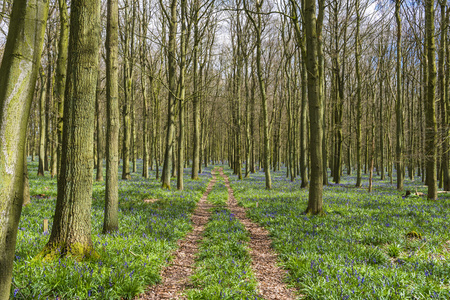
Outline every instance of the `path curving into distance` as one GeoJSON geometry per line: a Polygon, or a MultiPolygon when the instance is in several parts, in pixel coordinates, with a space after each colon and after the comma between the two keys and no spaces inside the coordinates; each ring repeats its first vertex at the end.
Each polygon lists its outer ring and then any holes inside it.
{"type": "Polygon", "coordinates": [[[181,293],[189,286],[189,278],[192,274],[193,270],[195,255],[198,251],[198,247],[203,235],[206,223],[210,219],[212,204],[207,201],[208,194],[211,192],[216,181],[216,175],[212,172],[212,178],[205,192],[200,199],[192,216],[193,229],[184,239],[179,241],[177,250],[173,254],[173,259],[167,267],[161,271],[162,282],[156,285],[149,287],[149,290],[142,294],[137,299],[153,300],[160,299],[178,299],[182,298],[181,293]]]}
{"type": "Polygon", "coordinates": [[[248,244],[252,261],[252,268],[257,279],[259,292],[262,297],[267,300],[295,300],[295,296],[294,289],[288,288],[284,281],[285,271],[277,265],[277,257],[271,247],[271,241],[269,237],[269,232],[265,229],[252,221],[246,216],[246,209],[238,205],[237,200],[235,199],[233,191],[230,185],[229,178],[224,174],[222,169],[219,169],[220,175],[224,178],[225,184],[228,190],[228,208],[245,227],[250,234],[250,241],[248,244]]]}

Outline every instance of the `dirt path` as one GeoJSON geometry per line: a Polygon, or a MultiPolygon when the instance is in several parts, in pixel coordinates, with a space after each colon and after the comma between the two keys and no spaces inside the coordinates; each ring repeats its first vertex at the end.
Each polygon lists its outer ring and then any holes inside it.
{"type": "Polygon", "coordinates": [[[228,207],[233,214],[234,214],[250,233],[251,237],[249,244],[252,261],[252,268],[259,283],[258,286],[260,294],[264,299],[269,300],[273,299],[280,300],[286,300],[295,299],[294,293],[294,289],[289,289],[284,282],[285,271],[278,267],[276,255],[270,247],[271,241],[269,237],[269,232],[265,229],[252,221],[246,216],[246,209],[238,205],[230,185],[228,176],[224,175],[222,168],[219,173],[225,179],[225,184],[228,190],[228,207]]]}
{"type": "Polygon", "coordinates": [[[151,287],[147,292],[136,299],[181,299],[180,294],[188,287],[189,279],[193,271],[195,255],[198,251],[198,246],[205,228],[205,225],[209,220],[211,213],[210,208],[213,206],[206,200],[216,181],[216,176],[212,173],[213,177],[205,192],[198,203],[196,208],[192,216],[193,230],[182,240],[178,242],[178,248],[173,255],[174,257],[169,266],[161,271],[162,282],[151,287]]]}

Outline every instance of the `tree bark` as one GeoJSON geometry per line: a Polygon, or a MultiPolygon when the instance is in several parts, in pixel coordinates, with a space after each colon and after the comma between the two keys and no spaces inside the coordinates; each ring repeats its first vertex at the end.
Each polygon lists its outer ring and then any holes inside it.
{"type": "Polygon", "coordinates": [[[106,150],[106,175],[105,198],[105,208],[103,229],[103,233],[113,232],[118,230],[118,173],[119,151],[119,111],[118,88],[118,0],[107,0],[107,15],[106,38],[105,49],[106,47],[106,102],[107,120],[106,133],[107,137],[106,150]]]}
{"type": "Polygon", "coordinates": [[[397,39],[397,53],[396,62],[397,84],[396,114],[396,160],[397,182],[397,190],[403,190],[403,183],[404,179],[403,168],[403,107],[402,86],[402,82],[401,61],[402,57],[401,44],[401,25],[400,12],[401,0],[396,0],[395,7],[395,12],[397,27],[396,37],[397,39]]]}
{"type": "Polygon", "coordinates": [[[436,74],[436,67],[435,60],[436,50],[434,34],[435,34],[434,21],[434,0],[425,0],[425,25],[427,45],[428,67],[428,74],[426,106],[426,172],[428,187],[428,192],[427,197],[431,200],[437,200],[437,185],[436,162],[436,141],[437,129],[435,107],[436,74]]]}
{"type": "Polygon", "coordinates": [[[308,206],[305,213],[316,215],[323,212],[322,204],[323,176],[322,152],[323,124],[323,99],[320,98],[319,87],[318,52],[317,21],[316,23],[316,5],[315,0],[304,0],[305,32],[306,37],[307,57],[308,87],[309,117],[310,115],[310,146],[311,168],[311,180],[309,192],[308,206]]]}
{"type": "Polygon", "coordinates": [[[104,137],[103,124],[103,116],[100,98],[101,92],[101,85],[100,70],[99,68],[98,75],[96,93],[96,105],[97,127],[97,164],[96,181],[103,181],[103,143],[104,137]]]}
{"type": "Polygon", "coordinates": [[[63,121],[64,99],[65,85],[66,81],[67,65],[68,50],[69,28],[69,21],[67,9],[67,5],[66,0],[58,0],[60,21],[60,32],[58,44],[58,55],[56,64],[55,85],[55,100],[58,106],[58,123],[57,127],[58,137],[58,151],[57,156],[58,158],[57,175],[59,179],[60,169],[60,162],[62,154],[62,139],[63,121]]]}
{"type": "Polygon", "coordinates": [[[0,299],[8,299],[11,285],[14,255],[18,225],[23,202],[24,166],[24,156],[26,132],[32,99],[39,69],[48,12],[48,1],[32,0],[15,0],[13,5],[8,34],[0,68],[0,138],[1,142],[0,161],[0,276],[0,299]]]}
{"type": "Polygon", "coordinates": [[[442,176],[443,187],[446,192],[450,190],[449,161],[449,157],[448,153],[449,149],[449,144],[447,139],[448,131],[448,123],[447,105],[448,107],[447,99],[448,87],[445,83],[446,78],[445,69],[446,52],[447,44],[447,30],[442,30],[443,28],[447,28],[448,24],[448,16],[446,2],[440,0],[441,19],[441,31],[439,51],[439,80],[440,100],[441,120],[442,136],[441,140],[442,146],[442,161],[441,161],[443,173],[442,176]]]}
{"type": "Polygon", "coordinates": [[[45,75],[44,71],[41,66],[39,71],[40,75],[40,86],[39,111],[39,156],[38,171],[37,176],[45,176],[45,139],[46,141],[45,134],[45,120],[46,122],[45,113],[45,104],[46,92],[45,75]]]}
{"type": "Polygon", "coordinates": [[[181,0],[181,11],[182,25],[180,41],[180,70],[179,89],[178,110],[179,124],[178,149],[177,172],[177,190],[183,190],[184,186],[183,178],[184,176],[184,149],[185,129],[184,127],[185,115],[184,111],[185,107],[185,96],[186,88],[185,84],[186,66],[186,49],[187,45],[186,40],[186,23],[185,19],[187,2],[186,0],[181,0]]]}
{"type": "Polygon", "coordinates": [[[58,184],[58,193],[54,219],[49,241],[41,254],[53,256],[60,251],[61,255],[70,255],[80,258],[91,256],[93,251],[91,235],[91,211],[93,172],[93,144],[95,109],[95,100],[98,70],[98,59],[100,28],[100,0],[73,0],[71,7],[71,17],[69,43],[68,74],[66,85],[64,111],[63,142],[61,164],[61,172],[58,184]]]}
{"type": "Polygon", "coordinates": [[[355,38],[355,68],[357,80],[357,116],[356,120],[357,124],[356,140],[357,140],[356,150],[357,158],[357,178],[355,186],[360,188],[362,184],[362,156],[361,158],[362,145],[361,141],[362,137],[361,129],[362,115],[362,100],[361,91],[362,87],[360,71],[360,17],[360,9],[359,0],[356,0],[355,4],[357,20],[355,38]]]}
{"type": "Polygon", "coordinates": [[[169,26],[169,35],[167,51],[168,75],[168,83],[169,87],[168,96],[168,109],[167,122],[166,145],[162,178],[162,189],[171,189],[170,183],[171,173],[170,167],[172,160],[172,156],[174,145],[174,136],[175,126],[174,113],[176,102],[174,95],[176,92],[176,42],[177,20],[177,0],[171,0],[169,26]]]}

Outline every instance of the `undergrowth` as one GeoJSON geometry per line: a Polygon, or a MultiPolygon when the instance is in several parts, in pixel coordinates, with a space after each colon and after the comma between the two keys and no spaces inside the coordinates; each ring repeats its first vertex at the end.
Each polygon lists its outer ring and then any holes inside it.
{"type": "Polygon", "coordinates": [[[217,181],[213,189],[208,196],[208,200],[214,204],[212,215],[210,220],[206,226],[203,239],[201,243],[200,250],[196,258],[196,268],[194,273],[191,277],[194,288],[187,291],[187,295],[188,299],[203,299],[207,300],[220,299],[259,299],[256,290],[257,282],[251,269],[251,259],[248,250],[247,243],[249,239],[249,234],[244,227],[229,210],[225,208],[228,197],[227,189],[221,176],[217,176],[217,181]]]}
{"type": "MultiPolygon", "coordinates": [[[[303,214],[307,206],[308,191],[300,188],[300,178],[291,183],[286,177],[286,168],[273,174],[273,189],[268,193],[264,188],[264,172],[259,172],[242,181],[238,181],[234,175],[230,177],[236,197],[240,204],[249,208],[249,216],[255,221],[269,230],[273,241],[273,246],[279,255],[281,265],[289,271],[288,282],[295,287],[308,299],[450,299],[450,237],[448,225],[450,200],[446,194],[441,194],[438,201],[429,201],[422,197],[402,198],[402,193],[387,181],[374,180],[374,192],[368,193],[366,187],[354,189],[355,177],[345,177],[343,183],[324,187],[323,199],[325,216],[307,216],[303,214]]],[[[407,181],[404,189],[426,191],[421,181],[407,181]]],[[[362,179],[367,183],[367,176],[362,179]]]]}
{"type": "MultiPolygon", "coordinates": [[[[92,210],[92,237],[95,250],[100,256],[97,260],[81,262],[71,258],[63,258],[48,262],[33,258],[43,249],[49,237],[48,233],[43,233],[43,219],[49,219],[49,232],[51,228],[57,193],[56,180],[49,177],[37,177],[37,162],[29,162],[31,205],[24,207],[20,222],[15,256],[11,294],[11,299],[87,299],[113,299],[130,298],[143,291],[147,286],[160,281],[160,271],[170,258],[170,254],[177,245],[177,240],[183,237],[191,228],[190,216],[204,191],[211,177],[209,168],[202,173],[199,181],[191,181],[187,168],[185,174],[185,191],[169,191],[160,189],[160,182],[155,179],[155,171],[150,171],[150,179],[144,179],[140,176],[142,169],[142,162],[138,163],[138,172],[132,174],[132,179],[128,181],[119,180],[119,232],[109,235],[102,234],[104,207],[104,182],[94,182],[92,210]],[[151,203],[144,203],[144,199],[159,199],[151,203]]],[[[172,185],[177,185],[173,180],[172,185]]]]}

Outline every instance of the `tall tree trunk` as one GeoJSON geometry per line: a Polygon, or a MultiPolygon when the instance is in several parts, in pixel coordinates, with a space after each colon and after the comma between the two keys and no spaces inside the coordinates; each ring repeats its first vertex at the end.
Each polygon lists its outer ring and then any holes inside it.
{"type": "Polygon", "coordinates": [[[436,74],[436,68],[435,61],[436,49],[434,36],[435,32],[434,23],[434,0],[425,0],[425,19],[426,25],[425,25],[427,45],[428,67],[428,79],[426,105],[426,168],[428,188],[428,199],[435,200],[437,199],[436,148],[436,141],[437,129],[435,107],[436,74]]]}
{"type": "Polygon", "coordinates": [[[449,143],[447,139],[449,118],[447,112],[447,108],[448,104],[447,101],[448,85],[445,84],[448,76],[445,71],[446,52],[447,46],[447,30],[442,30],[442,28],[447,28],[448,24],[448,14],[447,9],[446,2],[440,0],[441,20],[441,33],[439,51],[439,81],[441,118],[442,126],[441,124],[442,132],[442,150],[443,154],[442,157],[443,183],[443,187],[446,192],[450,190],[449,161],[449,157],[448,153],[449,149],[449,143]]]}
{"type": "Polygon", "coordinates": [[[308,164],[307,141],[308,132],[307,111],[308,98],[307,97],[307,80],[306,59],[307,61],[306,52],[306,43],[305,36],[301,32],[299,19],[298,21],[297,5],[294,0],[291,0],[291,18],[294,23],[294,27],[296,35],[297,43],[300,49],[299,53],[302,55],[299,58],[301,82],[301,104],[300,127],[300,165],[301,187],[305,188],[309,186],[308,172],[307,169],[308,164]]]}
{"type": "Polygon", "coordinates": [[[45,132],[45,120],[46,122],[45,113],[45,106],[46,92],[45,75],[44,71],[41,66],[39,71],[40,75],[40,87],[39,112],[39,121],[40,119],[39,126],[39,158],[38,171],[37,176],[44,176],[45,166],[45,139],[46,141],[45,132]]]}
{"type": "Polygon", "coordinates": [[[47,70],[46,91],[47,91],[45,99],[45,144],[44,167],[44,171],[50,171],[49,166],[49,156],[51,153],[50,149],[52,141],[51,140],[51,125],[53,105],[53,89],[52,54],[51,39],[50,37],[52,33],[51,25],[48,25],[47,32],[47,70]]]}
{"type": "Polygon", "coordinates": [[[105,208],[103,228],[103,233],[113,232],[118,230],[118,173],[119,151],[119,111],[118,88],[118,0],[107,0],[107,14],[106,37],[105,47],[106,49],[106,108],[107,116],[106,137],[108,142],[106,144],[106,175],[105,198],[105,208]]]}
{"type": "Polygon", "coordinates": [[[24,155],[26,132],[32,99],[39,69],[48,11],[48,1],[32,0],[15,0],[13,5],[5,48],[0,68],[0,138],[1,142],[0,161],[0,210],[2,215],[0,221],[0,299],[8,299],[10,291],[18,225],[23,201],[23,185],[24,155]]]}
{"type": "MultiPolygon", "coordinates": [[[[307,51],[308,93],[309,110],[310,120],[310,146],[311,168],[311,180],[309,194],[308,206],[305,212],[315,215],[323,212],[322,204],[323,176],[322,152],[323,119],[323,99],[320,98],[319,87],[319,75],[317,23],[316,20],[316,0],[304,0],[305,31],[307,51]]],[[[319,8],[324,6],[320,4],[319,8]]]]}
{"type": "Polygon", "coordinates": [[[199,33],[199,26],[198,22],[199,16],[199,0],[196,0],[194,3],[195,14],[194,19],[194,34],[193,57],[193,95],[193,121],[194,125],[193,140],[193,159],[191,179],[198,180],[199,165],[200,157],[200,108],[199,101],[200,99],[199,94],[200,90],[198,86],[198,55],[199,33]]]}
{"type": "Polygon", "coordinates": [[[63,118],[65,85],[66,81],[67,64],[68,50],[69,28],[69,21],[66,0],[58,0],[59,9],[60,25],[60,32],[58,44],[58,55],[56,64],[55,85],[55,100],[58,106],[58,123],[57,127],[58,137],[58,155],[57,153],[58,160],[57,173],[59,178],[60,170],[60,162],[62,154],[62,140],[63,118]]]}
{"type": "Polygon", "coordinates": [[[384,100],[383,93],[383,82],[384,78],[382,74],[385,72],[384,63],[385,47],[383,44],[383,32],[379,48],[380,69],[379,73],[379,117],[378,121],[379,127],[379,147],[380,163],[379,167],[381,172],[380,176],[380,180],[385,180],[385,173],[384,152],[384,127],[383,123],[384,117],[383,104],[384,100]]]}
{"type": "Polygon", "coordinates": [[[131,152],[132,168],[132,172],[135,173],[137,172],[137,156],[136,135],[136,117],[135,104],[136,106],[135,99],[135,90],[133,86],[132,89],[132,93],[130,109],[131,111],[131,133],[130,137],[131,141],[130,142],[131,152]]]}
{"type": "Polygon", "coordinates": [[[264,163],[265,181],[265,185],[266,189],[272,189],[272,183],[270,171],[270,148],[269,141],[270,143],[269,132],[269,120],[267,104],[267,99],[266,92],[265,81],[262,68],[262,19],[260,14],[263,1],[258,1],[260,2],[256,2],[256,9],[257,19],[253,20],[249,11],[247,10],[247,14],[252,21],[255,28],[256,34],[256,59],[257,75],[259,83],[261,100],[262,102],[263,120],[264,142],[264,163]]]}
{"type": "Polygon", "coordinates": [[[356,137],[357,143],[356,147],[357,161],[357,172],[356,187],[360,187],[362,183],[362,161],[361,154],[362,148],[361,142],[361,138],[362,106],[362,100],[361,91],[362,87],[359,62],[360,62],[360,9],[359,0],[356,0],[355,6],[356,10],[357,20],[355,38],[355,68],[357,80],[357,119],[356,117],[357,127],[356,137]]]}
{"type": "Polygon", "coordinates": [[[323,185],[328,185],[327,166],[327,154],[326,133],[325,110],[326,106],[325,99],[325,62],[323,48],[323,23],[325,7],[324,8],[325,2],[319,0],[318,4],[319,6],[319,12],[317,22],[317,29],[318,45],[317,43],[318,51],[318,60],[319,88],[319,93],[318,91],[319,98],[323,101],[322,105],[323,109],[322,114],[322,130],[323,134],[322,141],[322,155],[323,177],[323,185]]]}
{"type": "Polygon", "coordinates": [[[177,0],[171,0],[170,13],[171,13],[169,23],[169,35],[167,51],[168,75],[168,83],[169,87],[168,96],[168,107],[167,124],[166,143],[164,161],[162,180],[162,188],[166,189],[170,189],[170,181],[171,175],[170,168],[172,160],[172,154],[174,146],[174,136],[175,126],[174,113],[176,102],[174,95],[176,92],[176,42],[177,20],[177,0]]]}
{"type": "Polygon", "coordinates": [[[91,256],[93,249],[91,235],[91,212],[93,169],[93,144],[95,109],[95,100],[98,70],[98,60],[100,29],[100,0],[73,0],[71,7],[71,17],[69,42],[68,75],[66,85],[64,111],[63,142],[61,165],[61,172],[58,184],[58,193],[53,224],[49,241],[42,253],[53,256],[60,250],[62,255],[72,255],[79,258],[91,256]]]}
{"type": "Polygon", "coordinates": [[[402,58],[401,43],[401,25],[400,12],[401,0],[396,0],[395,7],[395,12],[397,28],[396,36],[397,40],[397,53],[396,62],[397,84],[396,116],[396,154],[397,188],[399,190],[403,190],[403,183],[404,179],[403,168],[403,109],[402,86],[402,81],[401,62],[402,58]]]}
{"type": "Polygon", "coordinates": [[[184,126],[185,118],[185,94],[186,86],[185,88],[186,58],[186,23],[185,19],[187,2],[186,0],[181,0],[181,17],[182,19],[180,43],[180,69],[179,90],[178,109],[179,125],[178,148],[177,173],[177,190],[183,190],[184,186],[183,180],[184,174],[184,162],[185,130],[184,126]]]}
{"type": "Polygon", "coordinates": [[[133,74],[134,31],[136,12],[136,5],[135,1],[130,4],[127,0],[127,4],[125,8],[125,20],[124,45],[124,84],[125,94],[123,108],[123,133],[122,156],[123,164],[122,175],[122,179],[127,180],[131,179],[130,168],[131,133],[132,134],[130,110],[131,103],[134,101],[133,96],[134,91],[132,86],[133,82],[133,74]],[[129,6],[133,8],[131,19],[128,18],[129,6]]]}
{"type": "Polygon", "coordinates": [[[101,91],[101,87],[100,68],[98,72],[96,95],[96,105],[97,127],[97,164],[96,181],[103,181],[103,142],[104,138],[103,129],[103,117],[100,99],[101,91]]]}
{"type": "MultiPolygon", "coordinates": [[[[144,0],[142,5],[143,7],[143,15],[141,23],[140,32],[140,54],[141,74],[140,78],[141,84],[141,89],[143,101],[143,161],[143,168],[142,175],[145,179],[149,177],[149,154],[148,125],[149,111],[147,95],[147,71],[146,54],[147,50],[146,45],[146,36],[147,28],[148,24],[146,11],[147,7],[147,2],[148,1],[144,0]]],[[[149,140],[153,142],[153,138],[149,140]]]]}

